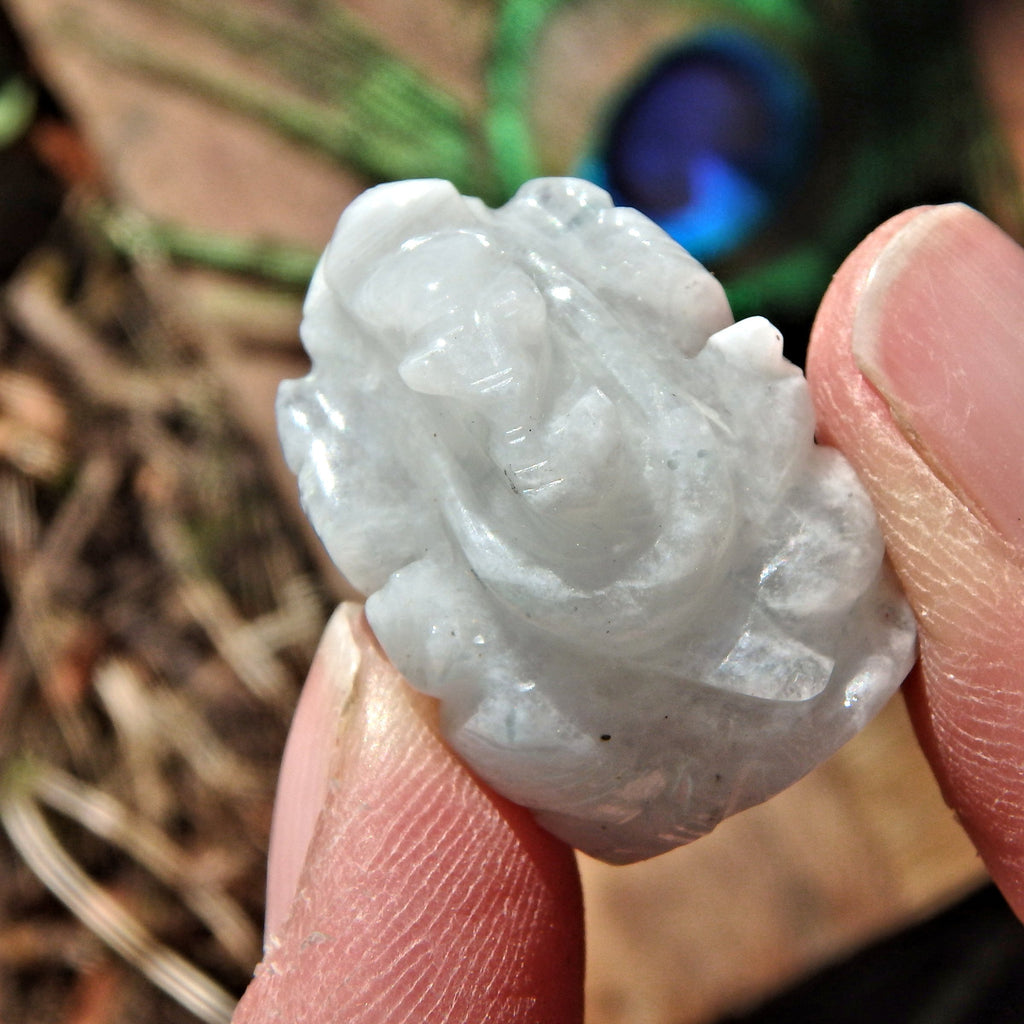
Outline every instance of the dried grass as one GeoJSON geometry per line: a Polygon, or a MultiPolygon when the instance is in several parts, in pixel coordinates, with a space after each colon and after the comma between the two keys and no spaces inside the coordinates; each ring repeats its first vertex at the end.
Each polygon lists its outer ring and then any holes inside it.
{"type": "Polygon", "coordinates": [[[0,1020],[37,1022],[226,1021],[259,953],[267,834],[276,769],[294,699],[327,613],[327,601],[301,543],[286,524],[255,447],[234,423],[197,346],[161,321],[132,270],[70,231],[64,241],[36,254],[5,289],[0,338],[0,734],[0,1020]]]}

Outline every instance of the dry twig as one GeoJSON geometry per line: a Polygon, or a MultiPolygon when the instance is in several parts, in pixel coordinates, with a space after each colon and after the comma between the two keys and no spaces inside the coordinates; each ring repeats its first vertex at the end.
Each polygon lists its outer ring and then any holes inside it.
{"type": "Polygon", "coordinates": [[[187,337],[154,312],[135,274],[86,249],[84,273],[73,289],[61,250],[27,264],[2,297],[9,330],[0,385],[0,607],[7,611],[0,647],[0,817],[10,845],[0,842],[0,1004],[2,1019],[41,1019],[56,1002],[81,1019],[90,998],[126,1019],[225,1021],[259,954],[267,834],[276,768],[297,689],[325,619],[327,606],[300,540],[291,534],[253,446],[231,421],[215,381],[187,337]],[[93,976],[91,967],[51,953],[4,959],[4,949],[47,950],[46,944],[26,942],[25,926],[41,936],[57,920],[79,937],[64,948],[93,948],[97,937],[134,969],[93,976]],[[35,462],[4,447],[4,415],[52,443],[35,462]],[[67,908],[65,919],[47,892],[67,908]]]}

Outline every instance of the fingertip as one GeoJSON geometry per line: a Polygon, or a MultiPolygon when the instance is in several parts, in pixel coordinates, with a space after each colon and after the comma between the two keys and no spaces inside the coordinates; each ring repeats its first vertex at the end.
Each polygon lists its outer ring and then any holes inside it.
{"type": "Polygon", "coordinates": [[[294,715],[283,754],[274,806],[268,860],[265,936],[273,936],[283,924],[296,891],[299,878],[320,810],[326,798],[332,763],[338,743],[343,715],[353,695],[354,684],[361,657],[353,632],[353,624],[358,618],[358,606],[346,604],[338,608],[327,624],[312,663],[294,715]]]}
{"type": "Polygon", "coordinates": [[[537,826],[529,813],[483,787],[442,742],[437,731],[435,702],[411,690],[381,653],[362,617],[349,623],[361,658],[341,737],[330,759],[326,791],[292,900],[239,1011],[238,1021],[286,1020],[366,1022],[485,1020],[506,1024],[579,1021],[582,1016],[582,901],[573,852],[537,826]]]}
{"type": "Polygon", "coordinates": [[[1024,394],[1024,252],[1009,236],[981,214],[962,203],[930,208],[904,224],[876,256],[853,325],[852,350],[857,366],[885,400],[897,425],[932,471],[981,520],[989,525],[1018,553],[1024,549],[1024,477],[1021,472],[1024,434],[1020,395],[1024,394]]]}
{"type": "Polygon", "coordinates": [[[1024,339],[1024,268],[1019,251],[983,217],[962,207],[909,210],[870,235],[842,266],[823,302],[812,333],[807,372],[819,420],[819,439],[841,449],[861,476],[875,506],[891,558],[919,623],[920,659],[905,691],[922,745],[946,797],[970,835],[994,877],[1019,913],[1024,912],[1024,632],[1019,610],[1024,594],[1024,574],[1017,515],[1024,506],[1024,465],[1016,439],[1022,422],[1004,393],[1024,370],[1020,339],[1024,339]]]}
{"type": "Polygon", "coordinates": [[[873,419],[881,415],[884,422],[891,417],[884,404],[858,370],[852,352],[853,327],[857,317],[859,304],[871,281],[879,255],[901,230],[933,207],[916,207],[903,212],[886,221],[865,238],[841,265],[825,295],[816,316],[807,353],[806,374],[816,408],[819,441],[842,449],[859,445],[864,431],[858,421],[870,414],[873,419]]]}

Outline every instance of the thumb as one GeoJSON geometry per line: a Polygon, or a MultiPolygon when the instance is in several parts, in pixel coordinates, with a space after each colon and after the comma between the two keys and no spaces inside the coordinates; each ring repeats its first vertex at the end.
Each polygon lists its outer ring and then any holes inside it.
{"type": "Polygon", "coordinates": [[[270,1021],[355,1024],[484,1020],[501,1024],[578,1022],[582,1016],[582,916],[579,883],[572,851],[539,828],[528,813],[483,787],[438,738],[435,702],[410,690],[376,645],[357,605],[339,609],[325,632],[289,736],[275,808],[269,871],[266,955],[236,1012],[236,1024],[270,1021]]]}
{"type": "Polygon", "coordinates": [[[1024,251],[985,218],[962,205],[911,210],[882,226],[859,247],[839,271],[818,313],[808,358],[808,374],[818,414],[820,439],[841,449],[857,469],[876,507],[892,560],[915,611],[920,629],[920,660],[905,689],[918,734],[945,795],[1018,915],[1024,915],[1024,394],[1024,251]]]}

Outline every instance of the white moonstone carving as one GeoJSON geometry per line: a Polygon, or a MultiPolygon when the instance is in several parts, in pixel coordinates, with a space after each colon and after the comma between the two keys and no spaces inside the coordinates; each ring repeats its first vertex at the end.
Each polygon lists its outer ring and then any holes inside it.
{"type": "Polygon", "coordinates": [[[386,653],[414,686],[441,699],[445,737],[478,774],[572,845],[612,863],[642,859],[694,839],[731,814],[784,789],[854,734],[893,692],[913,663],[915,634],[912,615],[890,576],[871,506],[852,470],[837,452],[814,444],[812,408],[803,374],[783,358],[780,334],[760,317],[735,324],[716,278],[635,210],[615,208],[602,190],[574,179],[543,179],[526,184],[506,206],[494,211],[442,181],[409,181],[372,188],[345,211],[310,286],[301,336],[314,364],[308,377],[281,385],[278,408],[281,437],[308,513],[338,567],[367,597],[366,614],[386,653]]]}

